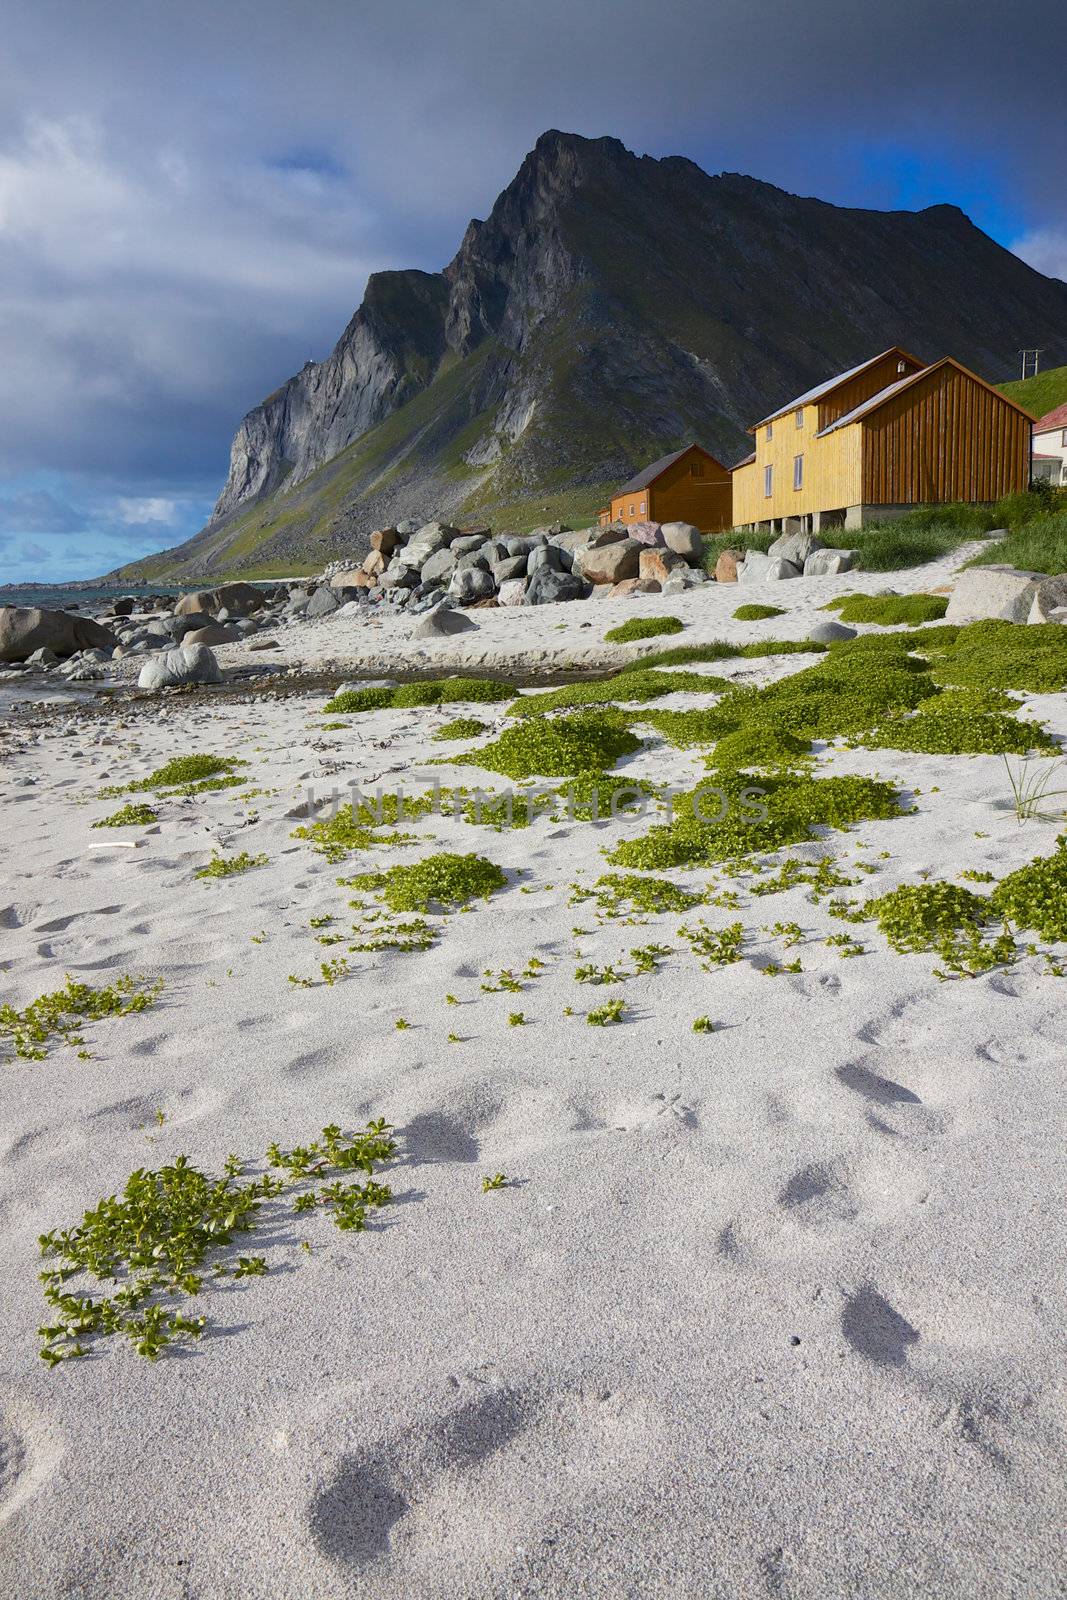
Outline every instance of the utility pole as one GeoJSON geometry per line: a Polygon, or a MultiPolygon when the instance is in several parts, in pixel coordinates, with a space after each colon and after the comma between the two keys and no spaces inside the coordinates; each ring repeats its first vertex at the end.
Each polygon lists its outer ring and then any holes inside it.
{"type": "Polygon", "coordinates": [[[1030,377],[1037,377],[1039,369],[1039,358],[1044,350],[1036,348],[1018,350],[1021,359],[1021,379],[1025,380],[1030,377]]]}

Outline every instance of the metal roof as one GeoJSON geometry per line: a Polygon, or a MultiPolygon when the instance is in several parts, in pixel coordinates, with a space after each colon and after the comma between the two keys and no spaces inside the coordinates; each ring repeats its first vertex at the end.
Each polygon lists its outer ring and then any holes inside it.
{"type": "Polygon", "coordinates": [[[652,463],[623,485],[616,492],[616,496],[633,493],[645,488],[690,450],[701,447],[691,444],[652,463]]]}
{"type": "Polygon", "coordinates": [[[944,357],[936,362],[898,380],[836,419],[816,434],[817,438],[824,437],[839,428],[850,425],[880,407],[896,394],[946,367],[952,367],[995,395],[1005,404],[1020,412],[1032,422],[1032,415],[1023,407],[1006,396],[951,357],[944,357]]]}
{"type": "Polygon", "coordinates": [[[1035,435],[1067,427],[1067,402],[1065,402],[1037,420],[1034,426],[1035,435]]]}
{"type": "Polygon", "coordinates": [[[871,366],[888,356],[896,354],[912,361],[916,360],[900,347],[890,347],[856,366],[838,374],[797,397],[756,423],[750,431],[804,406],[815,402],[843,383],[857,376],[871,366]]]}

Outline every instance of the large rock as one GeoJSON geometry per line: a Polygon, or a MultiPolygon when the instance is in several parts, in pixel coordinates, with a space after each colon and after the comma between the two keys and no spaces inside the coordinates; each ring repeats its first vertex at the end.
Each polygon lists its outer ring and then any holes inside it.
{"type": "Polygon", "coordinates": [[[516,606],[524,603],[527,587],[527,581],[525,577],[518,576],[501,581],[497,598],[499,606],[516,606]]]}
{"type": "Polygon", "coordinates": [[[683,556],[668,549],[649,548],[642,550],[639,559],[639,578],[646,580],[654,580],[662,586],[676,569],[688,570],[688,563],[683,556]]]}
{"type": "Polygon", "coordinates": [[[221,674],[215,657],[208,646],[193,643],[180,646],[156,657],[142,667],[138,680],[138,688],[152,690],[188,684],[211,684],[221,681],[221,674]]]}
{"type": "Polygon", "coordinates": [[[527,563],[529,558],[525,554],[514,556],[509,556],[496,562],[492,567],[492,573],[498,585],[502,585],[506,582],[523,577],[527,574],[527,563]]]}
{"type": "Polygon", "coordinates": [[[660,523],[646,522],[627,524],[627,536],[645,546],[656,546],[662,549],[665,544],[660,523]]]}
{"type": "Polygon", "coordinates": [[[746,553],[744,563],[737,568],[737,578],[739,583],[746,584],[800,577],[802,573],[802,567],[785,559],[751,550],[746,553]]]}
{"type": "Polygon", "coordinates": [[[175,615],[182,615],[194,612],[207,612],[217,616],[219,610],[225,608],[231,616],[243,616],[261,608],[266,602],[267,596],[262,589],[244,582],[234,582],[222,585],[215,589],[190,593],[182,596],[174,607],[175,615]]]}
{"type": "Polygon", "coordinates": [[[449,547],[455,555],[459,557],[480,549],[489,542],[489,535],[485,532],[475,532],[477,533],[462,534],[454,539],[449,547]]]}
{"type": "Polygon", "coordinates": [[[430,583],[449,578],[456,566],[456,559],[451,549],[447,547],[443,547],[429,556],[420,569],[421,582],[430,583]]]}
{"type": "Polygon", "coordinates": [[[627,578],[639,576],[641,551],[645,547],[635,541],[625,538],[623,540],[588,548],[575,554],[575,563],[582,576],[595,584],[614,584],[627,578]]]}
{"type": "Polygon", "coordinates": [[[192,630],[184,636],[181,642],[183,647],[198,645],[212,647],[241,641],[245,634],[235,625],[213,623],[206,626],[192,630]]]}
{"type": "Polygon", "coordinates": [[[956,580],[945,617],[946,624],[959,624],[988,619],[1027,622],[1039,585],[1044,581],[1045,575],[1004,566],[984,566],[964,570],[956,580]]]}
{"type": "Polygon", "coordinates": [[[592,535],[588,542],[591,547],[600,548],[607,545],[624,541],[629,537],[627,527],[609,524],[592,531],[592,535]]]}
{"type": "Polygon", "coordinates": [[[1040,582],[1034,595],[1028,620],[1033,623],[1055,622],[1060,624],[1067,622],[1067,573],[1045,578],[1040,582]]]}
{"type": "Polygon", "coordinates": [[[858,564],[859,554],[857,550],[823,548],[810,553],[804,561],[803,576],[810,577],[837,575],[854,569],[858,564]]]}
{"type": "Polygon", "coordinates": [[[684,565],[673,570],[662,586],[663,593],[675,593],[682,592],[712,581],[707,574],[701,568],[684,565]]]}
{"type": "Polygon", "coordinates": [[[528,579],[524,601],[525,605],[537,605],[582,599],[587,591],[578,574],[558,571],[544,564],[528,579]]]}
{"type": "Polygon", "coordinates": [[[24,662],[34,651],[43,648],[49,649],[58,657],[68,657],[83,649],[95,647],[111,651],[120,643],[112,632],[92,620],[62,611],[4,606],[0,610],[0,662],[24,662]]]}
{"type": "Polygon", "coordinates": [[[488,572],[478,567],[470,566],[458,569],[453,574],[449,583],[449,594],[461,605],[488,598],[494,595],[496,586],[492,577],[488,572]]]}
{"type": "Polygon", "coordinates": [[[311,597],[307,606],[305,614],[306,618],[311,619],[328,615],[337,610],[340,602],[336,591],[327,584],[317,588],[311,597]]]}
{"type": "Polygon", "coordinates": [[[653,594],[661,592],[661,584],[655,579],[639,577],[623,580],[609,588],[599,588],[595,591],[598,597],[603,593],[612,599],[629,597],[636,594],[653,594]]]}
{"type": "Polygon", "coordinates": [[[472,619],[446,605],[440,605],[422,617],[412,631],[412,638],[443,637],[475,630],[478,626],[472,619]]]}
{"type": "Polygon", "coordinates": [[[768,550],[769,555],[789,562],[803,570],[808,557],[824,548],[822,541],[812,533],[798,532],[783,535],[773,541],[768,550]]]}
{"type": "Polygon", "coordinates": [[[838,621],[824,620],[813,624],[809,630],[807,636],[808,641],[818,643],[830,643],[852,639],[857,636],[857,630],[838,621]]]}
{"type": "Polygon", "coordinates": [[[703,540],[699,530],[692,525],[676,521],[662,524],[661,529],[664,544],[667,549],[684,557],[688,564],[702,564],[704,552],[703,540]]]}
{"type": "Polygon", "coordinates": [[[363,573],[369,577],[377,577],[385,570],[387,562],[385,554],[382,550],[372,549],[363,560],[362,567],[363,573]]]}
{"type": "MultiPolygon", "coordinates": [[[[380,554],[383,558],[383,562],[388,559],[401,541],[400,535],[396,527],[391,527],[375,530],[370,534],[369,543],[371,551],[380,554]]],[[[368,570],[365,564],[363,570],[368,570]]]]}
{"type": "Polygon", "coordinates": [[[745,557],[745,551],[734,548],[722,550],[717,559],[714,576],[716,581],[722,583],[733,583],[738,581],[738,570],[745,557]]]}
{"type": "Polygon", "coordinates": [[[355,575],[356,569],[342,569],[332,574],[329,580],[330,587],[340,589],[354,586],[355,575]]]}
{"type": "Polygon", "coordinates": [[[572,571],[574,559],[572,554],[551,543],[535,547],[530,553],[527,559],[527,572],[531,576],[544,565],[556,571],[572,571]]]}

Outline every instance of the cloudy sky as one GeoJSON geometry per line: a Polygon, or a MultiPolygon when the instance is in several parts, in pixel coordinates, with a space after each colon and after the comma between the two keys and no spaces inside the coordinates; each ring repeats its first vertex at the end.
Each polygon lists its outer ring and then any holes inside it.
{"type": "Polygon", "coordinates": [[[203,524],[225,475],[230,438],[241,415],[307,359],[326,355],[360,298],[367,273],[385,266],[441,267],[453,254],[469,216],[483,215],[544,128],[617,135],[638,152],[688,155],[710,171],[741,171],[840,203],[909,208],[949,200],[1039,269],[1067,279],[1067,118],[1063,114],[1063,0],[802,0],[458,0],[290,0],[6,0],[0,56],[0,581],[87,576],[187,536],[203,524]]]}

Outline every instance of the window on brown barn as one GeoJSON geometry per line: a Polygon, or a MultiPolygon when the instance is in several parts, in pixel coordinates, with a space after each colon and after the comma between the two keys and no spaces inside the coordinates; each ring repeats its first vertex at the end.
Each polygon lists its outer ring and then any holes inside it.
{"type": "Polygon", "coordinates": [[[640,504],[640,512],[643,516],[646,512],[646,502],[642,501],[640,504]]]}
{"type": "Polygon", "coordinates": [[[690,474],[695,477],[699,478],[704,476],[704,462],[699,460],[695,460],[691,463],[690,474]]]}

